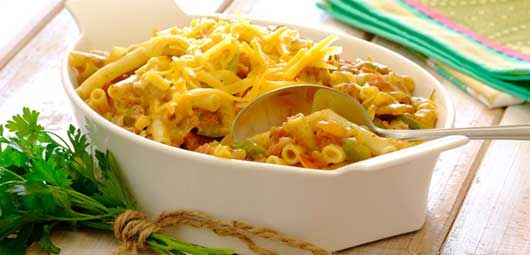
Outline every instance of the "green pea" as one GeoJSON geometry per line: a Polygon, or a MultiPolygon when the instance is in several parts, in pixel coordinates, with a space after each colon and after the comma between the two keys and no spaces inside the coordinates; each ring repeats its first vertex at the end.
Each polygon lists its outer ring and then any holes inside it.
{"type": "Polygon", "coordinates": [[[355,162],[370,158],[371,156],[371,151],[369,147],[368,146],[357,141],[357,139],[353,137],[344,140],[343,144],[343,148],[345,152],[346,156],[351,162],[355,162]]]}
{"type": "Polygon", "coordinates": [[[418,121],[413,118],[406,115],[403,115],[399,118],[408,125],[410,129],[425,129],[426,127],[425,125],[418,121]]]}
{"type": "Polygon", "coordinates": [[[249,138],[246,139],[238,143],[235,147],[239,149],[242,149],[246,151],[247,155],[253,158],[257,158],[258,157],[266,154],[266,150],[261,146],[256,143],[253,139],[249,138]]]}

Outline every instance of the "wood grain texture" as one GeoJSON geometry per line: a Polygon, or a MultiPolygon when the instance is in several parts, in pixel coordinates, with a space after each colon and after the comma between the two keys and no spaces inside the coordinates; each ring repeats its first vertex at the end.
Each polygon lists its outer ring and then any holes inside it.
{"type": "Polygon", "coordinates": [[[0,71],[0,122],[4,123],[12,114],[20,112],[24,105],[40,111],[43,123],[50,129],[56,131],[66,129],[65,124],[72,122],[70,106],[62,88],[59,68],[69,46],[75,42],[79,32],[69,13],[64,10],[57,16],[40,32],[0,71]]]}
{"type": "MultiPolygon", "coordinates": [[[[118,240],[110,233],[85,229],[81,229],[77,231],[55,231],[52,236],[52,240],[57,246],[61,248],[61,255],[108,255],[112,254],[120,244],[118,240]]],[[[29,255],[45,255],[47,254],[35,245],[32,245],[28,250],[26,254],[29,255]]],[[[154,254],[149,252],[141,254],[154,254]]]]}
{"type": "MultiPolygon", "coordinates": [[[[482,141],[473,141],[465,146],[442,153],[437,163],[432,179],[429,193],[427,218],[424,227],[418,231],[356,247],[339,253],[344,255],[371,254],[397,255],[406,254],[439,254],[447,234],[451,227],[461,204],[466,194],[481,158],[482,153],[489,143],[482,141]]],[[[489,110],[476,100],[457,88],[419,60],[405,49],[385,40],[375,37],[373,42],[400,53],[419,64],[437,78],[448,91],[452,98],[457,112],[455,122],[455,127],[482,126],[495,125],[502,115],[502,109],[489,110]]]]}
{"type": "Polygon", "coordinates": [[[8,1],[3,1],[0,10],[0,24],[2,24],[0,31],[0,69],[21,49],[30,41],[32,37],[36,34],[61,10],[63,5],[61,0],[10,0],[8,1]]]}
{"type": "MultiPolygon", "coordinates": [[[[447,239],[443,254],[530,254],[530,141],[493,141],[485,154],[477,174],[474,178],[470,189],[453,227],[447,239]]],[[[530,105],[510,106],[505,112],[500,124],[504,125],[515,124],[530,124],[530,105]]]]}

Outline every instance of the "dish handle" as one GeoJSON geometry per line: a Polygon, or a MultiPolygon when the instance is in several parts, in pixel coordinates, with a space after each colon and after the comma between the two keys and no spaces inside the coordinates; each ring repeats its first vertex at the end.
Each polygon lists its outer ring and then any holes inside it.
{"type": "Polygon", "coordinates": [[[155,29],[162,29],[173,26],[182,26],[190,23],[191,17],[187,14],[177,5],[175,0],[154,0],[150,1],[140,0],[68,0],[65,5],[72,15],[81,31],[82,35],[86,42],[85,47],[92,49],[107,50],[114,46],[125,46],[147,40],[155,29]]]}
{"type": "Polygon", "coordinates": [[[441,138],[410,147],[405,150],[401,150],[386,154],[380,155],[376,157],[353,164],[356,170],[360,170],[371,171],[379,169],[386,168],[402,164],[416,160],[416,159],[431,155],[436,155],[444,151],[458,147],[467,144],[469,140],[466,136],[456,135],[441,138]]]}

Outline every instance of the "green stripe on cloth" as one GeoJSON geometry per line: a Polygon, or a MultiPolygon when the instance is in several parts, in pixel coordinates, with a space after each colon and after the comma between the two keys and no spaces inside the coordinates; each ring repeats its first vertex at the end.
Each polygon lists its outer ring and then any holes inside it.
{"type": "MultiPolygon", "coordinates": [[[[371,4],[375,1],[341,0],[327,0],[332,9],[340,11],[345,15],[363,19],[372,26],[377,26],[387,31],[392,36],[391,40],[398,40],[400,36],[407,40],[400,44],[406,43],[415,49],[429,56],[438,58],[439,59],[443,58],[454,59],[461,63],[478,72],[486,72],[495,76],[496,74],[503,75],[508,74],[509,79],[519,80],[520,79],[526,79],[530,80],[530,63],[522,62],[513,58],[507,58],[504,54],[499,54],[483,45],[476,43],[474,45],[491,53],[496,56],[511,63],[515,66],[521,65],[520,68],[493,69],[480,64],[475,60],[465,56],[460,52],[456,50],[449,44],[437,38],[429,36],[425,32],[418,29],[401,20],[393,18],[377,10],[371,4]]],[[[395,6],[399,6],[408,10],[413,10],[412,14],[419,15],[419,12],[409,7],[401,1],[386,1],[393,2],[395,6]]],[[[421,19],[442,30],[449,30],[442,25],[429,19],[421,19]]],[[[453,33],[460,35],[457,31],[453,33]]]]}
{"type": "Polygon", "coordinates": [[[530,56],[530,1],[526,0],[445,0],[399,0],[403,2],[418,2],[417,6],[412,6],[415,8],[423,6],[428,9],[425,15],[438,15],[435,19],[444,18],[465,29],[502,47],[518,52],[522,55],[530,56]]]}
{"type": "Polygon", "coordinates": [[[439,41],[417,32],[413,28],[399,22],[393,20],[370,8],[366,3],[358,1],[338,0],[329,0],[324,3],[319,3],[318,6],[326,11],[339,20],[385,38],[396,42],[463,72],[470,76],[487,84],[492,87],[526,100],[530,100],[530,71],[524,75],[507,75],[511,70],[502,70],[505,72],[493,72],[474,61],[461,56],[458,52],[439,41]],[[504,79],[506,75],[510,79],[504,79]]]}

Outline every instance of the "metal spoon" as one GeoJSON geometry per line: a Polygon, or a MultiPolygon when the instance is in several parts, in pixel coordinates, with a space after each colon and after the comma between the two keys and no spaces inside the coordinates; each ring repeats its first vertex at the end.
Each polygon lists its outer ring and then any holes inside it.
{"type": "Polygon", "coordinates": [[[407,130],[387,130],[375,126],[364,107],[349,95],[335,89],[318,85],[296,85],[273,90],[258,97],[243,108],[238,114],[233,122],[232,131],[234,142],[238,142],[244,139],[268,130],[272,127],[281,125],[288,117],[299,113],[308,114],[312,112],[328,108],[352,122],[366,127],[377,135],[390,138],[414,140],[425,140],[438,138],[450,135],[464,135],[471,139],[496,139],[519,140],[530,140],[530,124],[524,125],[513,125],[484,127],[437,129],[407,130]]]}

